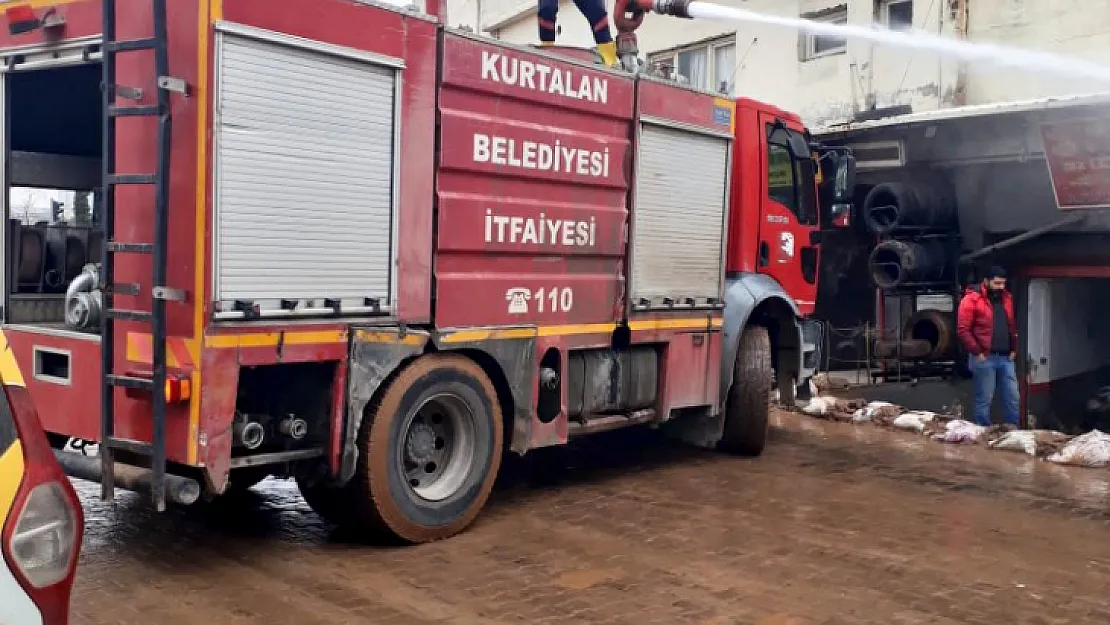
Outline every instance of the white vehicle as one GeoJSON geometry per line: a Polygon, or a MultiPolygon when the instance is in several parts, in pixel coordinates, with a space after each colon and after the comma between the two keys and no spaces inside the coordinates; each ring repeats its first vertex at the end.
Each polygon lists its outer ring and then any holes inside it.
{"type": "Polygon", "coordinates": [[[70,594],[83,532],[83,514],[75,492],[57,462],[25,389],[22,376],[4,335],[0,333],[0,458],[0,606],[0,625],[64,625],[68,622],[70,594]]]}

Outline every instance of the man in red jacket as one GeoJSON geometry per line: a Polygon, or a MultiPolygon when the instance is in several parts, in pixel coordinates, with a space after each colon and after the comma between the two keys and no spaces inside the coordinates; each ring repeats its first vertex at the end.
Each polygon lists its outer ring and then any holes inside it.
{"type": "Polygon", "coordinates": [[[976,423],[986,426],[991,425],[990,414],[993,395],[996,387],[1002,391],[1006,422],[1016,426],[1020,424],[1020,399],[1015,367],[1018,339],[1011,294],[1006,290],[1006,274],[1000,267],[991,267],[980,284],[968,288],[959,305],[957,325],[959,339],[969,354],[969,366],[974,382],[974,416],[976,423]]]}

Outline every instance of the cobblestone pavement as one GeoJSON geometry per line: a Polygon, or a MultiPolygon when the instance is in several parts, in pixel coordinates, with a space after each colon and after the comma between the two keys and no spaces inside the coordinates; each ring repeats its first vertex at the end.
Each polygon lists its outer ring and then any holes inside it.
{"type": "Polygon", "coordinates": [[[120,495],[114,510],[97,501],[93,487],[81,487],[90,525],[72,606],[77,625],[368,624],[704,624],[753,623],[762,625],[935,623],[1014,624],[1110,623],[1110,502],[1110,472],[1056,467],[1015,454],[943,445],[866,426],[854,427],[778,414],[767,454],[754,461],[688,449],[647,434],[619,433],[574,450],[558,482],[508,479],[472,530],[446,542],[411,548],[377,548],[345,543],[333,536],[300,499],[292,483],[267,480],[245,499],[155,515],[134,495],[120,495]]]}

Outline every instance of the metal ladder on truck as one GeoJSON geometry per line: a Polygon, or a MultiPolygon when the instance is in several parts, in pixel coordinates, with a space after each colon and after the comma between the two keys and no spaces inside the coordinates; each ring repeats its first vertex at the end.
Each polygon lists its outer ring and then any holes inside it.
{"type": "Polygon", "coordinates": [[[150,38],[116,40],[117,13],[115,0],[102,0],[103,136],[102,222],[105,234],[101,271],[103,310],[101,325],[102,347],[101,441],[102,499],[113,500],[116,481],[114,451],[125,451],[150,460],[149,489],[156,509],[164,511],[166,504],[166,427],[167,413],[165,392],[166,368],[166,300],[175,292],[166,288],[170,154],[171,144],[170,91],[184,92],[184,83],[169,76],[166,0],[150,0],[153,26],[150,38]],[[157,119],[157,160],[154,173],[118,173],[115,165],[116,123],[120,117],[152,117],[157,119]],[[155,187],[153,243],[115,241],[115,190],[122,185],[147,185],[155,187]],[[115,374],[115,323],[120,320],[150,324],[152,340],[151,378],[115,374]],[[152,433],[150,442],[120,438],[115,435],[114,399],[119,388],[150,391],[152,404],[152,433]],[[152,309],[148,311],[121,310],[114,307],[115,294],[140,295],[139,284],[114,283],[114,256],[121,254],[147,255],[152,259],[151,290],[152,309]],[[120,105],[116,99],[142,101],[142,89],[117,85],[116,58],[120,53],[142,53],[148,51],[154,54],[158,103],[151,105],[120,105]]]}

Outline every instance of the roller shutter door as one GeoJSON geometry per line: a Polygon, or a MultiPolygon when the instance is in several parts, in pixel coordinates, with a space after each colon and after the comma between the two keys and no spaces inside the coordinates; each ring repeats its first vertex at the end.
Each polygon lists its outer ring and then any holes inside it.
{"type": "Polygon", "coordinates": [[[644,122],[640,134],[637,183],[635,196],[631,295],[633,304],[638,306],[646,299],[653,308],[661,307],[663,298],[671,298],[678,302],[691,297],[699,305],[720,297],[728,176],[730,142],[723,138],[644,122]]]}
{"type": "Polygon", "coordinates": [[[372,297],[388,308],[390,302],[393,232],[397,68],[228,33],[218,34],[215,169],[215,294],[219,301],[249,300],[265,309],[280,308],[282,299],[322,306],[325,299],[341,300],[343,307],[361,307],[372,297]]]}

